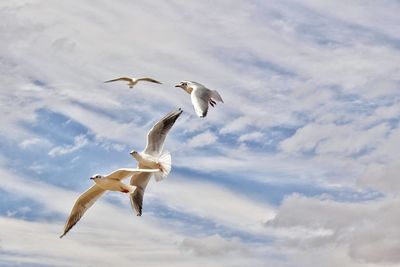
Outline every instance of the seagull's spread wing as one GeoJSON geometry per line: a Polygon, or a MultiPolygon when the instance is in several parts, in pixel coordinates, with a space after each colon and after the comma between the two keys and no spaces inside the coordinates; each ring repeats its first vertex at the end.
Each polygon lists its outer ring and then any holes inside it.
{"type": "Polygon", "coordinates": [[[151,177],[151,173],[141,172],[142,173],[134,174],[130,180],[130,184],[136,186],[134,193],[130,195],[130,199],[132,208],[136,211],[137,215],[137,216],[141,216],[142,212],[143,202],[143,198],[145,189],[151,177]]]}
{"type": "Polygon", "coordinates": [[[86,210],[90,208],[94,203],[105,191],[96,185],[93,185],[93,186],[81,195],[76,201],[73,207],[69,217],[66,222],[63,234],[59,237],[61,238],[79,221],[86,211],[86,210]]]}
{"type": "Polygon", "coordinates": [[[205,117],[207,114],[209,105],[208,107],[209,97],[210,99],[210,97],[206,95],[207,91],[199,90],[195,90],[191,95],[191,100],[195,110],[196,114],[200,117],[205,117]]]}
{"type": "Polygon", "coordinates": [[[210,91],[211,98],[215,99],[217,101],[224,103],[224,100],[223,102],[222,98],[218,92],[219,91],[213,90],[210,91]]]}
{"type": "Polygon", "coordinates": [[[130,168],[121,168],[107,175],[106,178],[110,179],[121,180],[129,176],[129,175],[133,175],[135,173],[139,172],[152,173],[160,171],[159,169],[148,169],[130,168]]]}
{"type": "Polygon", "coordinates": [[[106,81],[104,83],[119,81],[123,81],[132,82],[134,81],[130,78],[128,77],[122,77],[118,78],[106,81]]]}
{"type": "Polygon", "coordinates": [[[153,155],[158,155],[161,153],[165,139],[170,129],[171,129],[175,122],[182,112],[179,108],[177,111],[171,112],[169,113],[154,125],[147,135],[147,143],[146,147],[144,151],[146,154],[153,155]]]}
{"type": "Polygon", "coordinates": [[[154,79],[145,77],[146,78],[140,78],[136,80],[139,81],[146,81],[159,84],[163,84],[162,83],[154,79]]]}

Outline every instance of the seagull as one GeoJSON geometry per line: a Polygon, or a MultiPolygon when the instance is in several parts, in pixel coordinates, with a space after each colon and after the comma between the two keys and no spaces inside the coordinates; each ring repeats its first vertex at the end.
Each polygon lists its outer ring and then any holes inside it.
{"type": "Polygon", "coordinates": [[[167,151],[163,151],[163,147],[165,139],[170,129],[171,129],[175,122],[183,111],[179,108],[177,111],[171,112],[166,115],[155,124],[148,133],[147,138],[147,145],[143,152],[138,152],[133,149],[130,153],[138,162],[138,168],[143,169],[158,169],[159,171],[154,173],[148,173],[142,172],[133,175],[130,181],[130,185],[137,186],[133,194],[131,194],[131,206],[136,212],[137,216],[142,216],[143,198],[145,189],[150,179],[152,174],[154,174],[156,181],[158,182],[165,178],[169,173],[171,169],[171,154],[167,151]]]}
{"type": "Polygon", "coordinates": [[[122,183],[121,180],[129,176],[137,173],[140,174],[145,173],[147,174],[157,172],[160,170],[158,169],[143,169],[125,168],[121,168],[105,176],[98,174],[93,175],[93,176],[89,178],[95,182],[95,184],[82,194],[79,197],[76,201],[66,222],[63,234],[59,237],[61,238],[66,235],[69,230],[77,223],[88,209],[108,190],[111,191],[118,191],[124,193],[133,193],[135,188],[129,185],[122,183]]]}
{"type": "Polygon", "coordinates": [[[199,83],[191,81],[183,81],[178,84],[174,86],[181,88],[191,95],[191,101],[197,115],[201,118],[206,117],[208,110],[208,102],[213,107],[215,106],[217,101],[224,103],[219,93],[215,90],[211,90],[207,88],[203,85],[199,83]]]}
{"type": "Polygon", "coordinates": [[[106,83],[118,81],[127,81],[128,83],[129,88],[133,88],[139,81],[146,81],[159,84],[163,84],[162,83],[158,81],[151,78],[146,78],[148,77],[142,78],[133,78],[125,77],[122,77],[118,78],[106,81],[103,83],[106,83]]]}

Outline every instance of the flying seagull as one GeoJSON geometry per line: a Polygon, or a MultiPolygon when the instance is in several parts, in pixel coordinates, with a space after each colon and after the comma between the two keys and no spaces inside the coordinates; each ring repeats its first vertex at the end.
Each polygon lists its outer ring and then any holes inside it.
{"type": "MultiPolygon", "coordinates": [[[[171,169],[171,156],[169,152],[163,150],[163,144],[168,133],[182,112],[180,108],[176,111],[169,113],[156,123],[148,133],[147,138],[147,145],[143,152],[131,151],[130,153],[138,162],[138,168],[143,169],[158,169],[158,172],[153,173],[157,182],[165,178],[169,173],[171,169]]],[[[131,202],[132,208],[137,212],[137,216],[141,216],[142,212],[144,191],[151,177],[152,173],[141,172],[133,175],[130,181],[130,185],[137,186],[133,194],[131,194],[131,202]]]]}
{"type": "Polygon", "coordinates": [[[151,78],[146,78],[148,77],[142,78],[133,78],[125,77],[121,77],[119,78],[118,78],[106,81],[103,83],[106,83],[118,81],[124,81],[128,82],[128,84],[129,88],[133,88],[139,81],[146,81],[159,84],[163,84],[162,83],[158,81],[151,78]]]}
{"type": "Polygon", "coordinates": [[[216,101],[224,103],[219,93],[215,90],[211,90],[199,83],[191,81],[183,81],[178,84],[174,86],[181,88],[191,95],[191,101],[197,115],[202,118],[207,116],[209,102],[212,107],[216,106],[216,101]]]}
{"type": "Polygon", "coordinates": [[[105,176],[97,174],[89,178],[95,182],[95,184],[82,194],[79,197],[76,201],[66,222],[63,234],[59,237],[61,238],[66,235],[69,230],[79,221],[86,211],[88,209],[94,204],[96,200],[102,196],[107,190],[112,191],[118,191],[124,193],[133,193],[135,188],[129,185],[122,183],[121,180],[131,175],[136,173],[140,174],[144,173],[148,174],[159,171],[159,169],[143,169],[125,168],[121,168],[105,176]]]}

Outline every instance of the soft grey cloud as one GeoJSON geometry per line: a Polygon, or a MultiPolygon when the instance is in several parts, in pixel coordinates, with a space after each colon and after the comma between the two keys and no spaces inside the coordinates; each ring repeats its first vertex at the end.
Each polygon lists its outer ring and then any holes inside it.
{"type": "Polygon", "coordinates": [[[242,254],[246,252],[246,250],[238,240],[226,240],[218,235],[211,235],[213,236],[208,236],[204,238],[187,238],[183,240],[181,244],[181,248],[186,251],[192,252],[199,256],[206,257],[210,257],[220,256],[220,255],[237,253],[242,254]]]}
{"type": "Polygon", "coordinates": [[[333,251],[336,250],[353,259],[367,263],[397,263],[399,260],[398,251],[400,247],[400,243],[398,240],[400,233],[397,226],[400,218],[395,211],[399,208],[400,202],[398,197],[389,197],[378,200],[363,202],[365,203],[343,203],[327,199],[306,197],[298,195],[292,195],[286,199],[278,210],[275,218],[266,223],[266,228],[276,228],[285,233],[284,229],[308,229],[311,233],[316,229],[326,229],[328,235],[315,236],[311,235],[298,237],[299,236],[286,236],[281,238],[281,242],[285,245],[297,250],[306,250],[316,248],[327,248],[333,251]],[[334,243],[338,248],[331,247],[334,243]]]}

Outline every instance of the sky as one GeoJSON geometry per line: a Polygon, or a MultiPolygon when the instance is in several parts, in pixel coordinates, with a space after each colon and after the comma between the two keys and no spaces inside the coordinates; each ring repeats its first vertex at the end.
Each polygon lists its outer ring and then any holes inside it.
{"type": "Polygon", "coordinates": [[[374,1],[292,0],[272,1],[147,1],[143,0],[93,1],[3,0],[0,4],[0,112],[0,266],[7,266],[196,266],[357,267],[400,266],[400,186],[398,172],[400,165],[400,16],[400,2],[392,0],[374,1]],[[172,154],[173,168],[168,178],[160,182],[151,181],[145,191],[143,217],[137,217],[131,208],[128,195],[111,191],[92,206],[81,220],[62,240],[58,238],[76,198],[93,184],[88,178],[96,173],[107,174],[118,168],[137,166],[129,151],[145,149],[147,132],[158,119],[179,107],[185,110],[170,132],[164,147],[172,154]],[[210,109],[206,118],[196,117],[188,94],[173,85],[183,80],[193,80],[219,92],[225,101],[210,109]],[[164,84],[141,83],[131,90],[124,83],[102,83],[119,76],[151,77],[164,84]]]}

